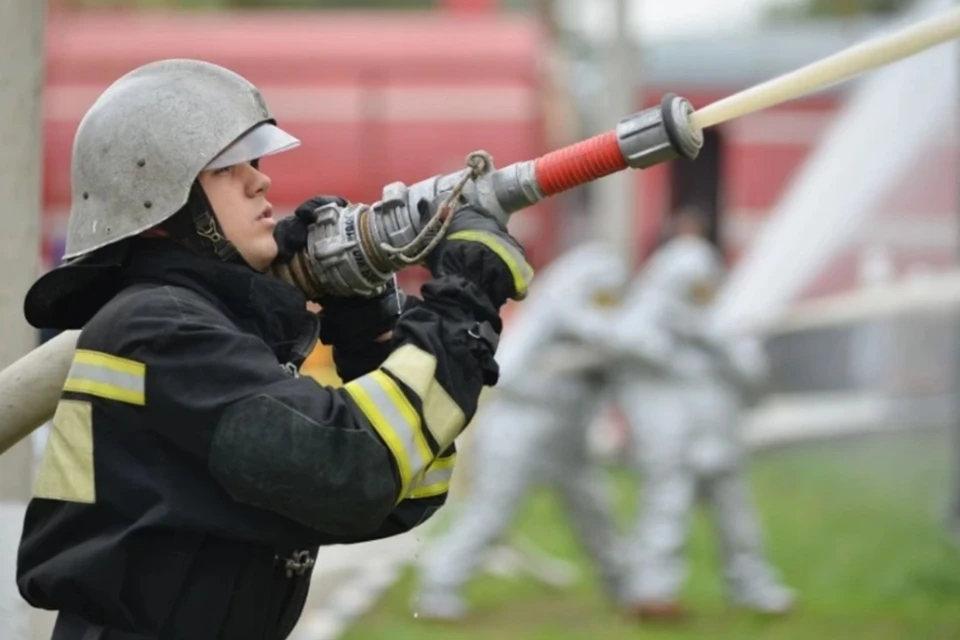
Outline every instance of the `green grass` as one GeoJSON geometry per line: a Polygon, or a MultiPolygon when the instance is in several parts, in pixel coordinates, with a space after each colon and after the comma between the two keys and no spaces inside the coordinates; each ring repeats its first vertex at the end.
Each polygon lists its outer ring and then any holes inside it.
{"type": "MultiPolygon", "coordinates": [[[[800,607],[789,618],[765,619],[725,606],[709,519],[702,512],[695,517],[690,547],[691,572],[684,596],[693,618],[675,627],[643,627],[622,618],[606,603],[552,496],[544,492],[532,496],[516,528],[546,550],[575,560],[584,572],[581,581],[571,590],[553,591],[524,578],[503,579],[485,575],[476,579],[467,591],[473,610],[465,622],[455,627],[424,623],[412,617],[410,603],[414,578],[410,573],[346,636],[347,640],[389,639],[393,640],[636,639],[682,640],[698,638],[750,640],[800,640],[828,638],[859,640],[960,640],[960,550],[942,533],[941,520],[955,447],[946,433],[925,432],[802,446],[758,456],[751,467],[751,482],[766,531],[769,552],[788,584],[798,590],[800,607]]],[[[624,519],[629,516],[634,500],[630,479],[618,475],[615,484],[624,519]]]]}

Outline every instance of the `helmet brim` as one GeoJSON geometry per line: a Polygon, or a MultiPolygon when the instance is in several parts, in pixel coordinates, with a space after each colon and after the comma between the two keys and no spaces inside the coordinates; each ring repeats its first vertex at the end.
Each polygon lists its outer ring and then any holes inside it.
{"type": "Polygon", "coordinates": [[[204,170],[214,170],[253,161],[259,158],[283,152],[299,147],[301,141],[275,125],[268,123],[263,123],[248,131],[232,143],[214,159],[204,167],[204,170]]]}

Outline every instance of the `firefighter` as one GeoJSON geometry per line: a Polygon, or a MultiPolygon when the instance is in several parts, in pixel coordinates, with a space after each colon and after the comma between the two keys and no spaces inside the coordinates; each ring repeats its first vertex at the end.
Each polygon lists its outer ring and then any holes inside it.
{"type": "Polygon", "coordinates": [[[685,576],[684,554],[691,512],[698,495],[711,506],[721,546],[728,595],[736,604],[765,613],[782,613],[791,609],[793,597],[766,560],[761,543],[761,534],[744,477],[745,456],[737,432],[741,409],[755,400],[764,380],[766,364],[758,344],[716,332],[710,323],[711,302],[724,274],[721,259],[707,237],[707,219],[695,208],[678,213],[674,236],[655,252],[625,298],[622,314],[610,335],[619,353],[636,355],[621,368],[617,390],[618,402],[630,424],[635,449],[633,456],[642,477],[643,488],[636,524],[629,540],[630,575],[625,590],[633,612],[645,619],[675,619],[683,614],[678,598],[685,576]]]}
{"type": "Polygon", "coordinates": [[[503,537],[532,485],[539,480],[556,490],[576,532],[599,572],[602,587],[610,600],[619,603],[622,579],[618,562],[616,529],[602,475],[589,455],[585,433],[605,404],[610,369],[603,359],[595,361],[590,358],[609,327],[613,302],[627,281],[627,267],[608,246],[590,242],[563,254],[541,274],[503,341],[497,359],[501,368],[501,386],[480,412],[472,431],[471,491],[457,509],[451,528],[429,546],[422,556],[419,592],[412,604],[420,619],[458,621],[467,611],[462,591],[494,544],[503,537]]]}
{"type": "Polygon", "coordinates": [[[274,221],[267,197],[271,181],[259,168],[259,159],[297,147],[299,141],[279,128],[256,87],[231,71],[200,60],[166,60],[145,65],[120,78],[100,96],[81,122],[74,143],[70,216],[65,262],[35,282],[25,300],[25,316],[35,327],[83,328],[26,516],[16,572],[20,593],[34,607],[58,611],[54,640],[90,638],[202,640],[285,639],[301,615],[318,546],[375,540],[404,532],[424,522],[443,504],[455,457],[454,440],[475,411],[482,386],[497,382],[495,355],[501,324],[499,309],[510,298],[523,297],[531,272],[519,244],[484,211],[465,207],[456,213],[451,229],[478,241],[442,240],[426,261],[433,278],[399,310],[395,288],[371,299],[321,299],[322,317],[308,310],[305,294],[268,271],[305,248],[307,229],[319,205],[339,199],[312,198],[282,222],[274,221]],[[326,388],[297,371],[318,340],[333,346],[343,388],[326,388]]]}

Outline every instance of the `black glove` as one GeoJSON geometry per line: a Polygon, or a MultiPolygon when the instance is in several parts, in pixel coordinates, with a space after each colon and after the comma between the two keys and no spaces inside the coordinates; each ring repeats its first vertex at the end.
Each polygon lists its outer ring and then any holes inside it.
{"type": "Polygon", "coordinates": [[[392,330],[403,307],[406,297],[404,293],[396,288],[394,281],[389,280],[383,293],[370,297],[352,296],[348,297],[328,296],[317,301],[322,305],[320,332],[320,339],[323,343],[345,349],[368,344],[383,334],[392,330]]]}
{"type": "Polygon", "coordinates": [[[282,264],[289,263],[295,254],[306,247],[308,230],[310,226],[316,222],[318,209],[333,202],[339,206],[346,206],[349,201],[337,196],[317,196],[304,202],[296,209],[294,214],[279,220],[274,230],[274,237],[278,247],[278,254],[275,262],[282,264]]]}
{"type": "MultiPolygon", "coordinates": [[[[434,277],[455,275],[475,284],[489,297],[491,302],[499,309],[508,299],[521,300],[526,296],[528,287],[533,277],[533,270],[527,261],[523,248],[517,240],[511,236],[503,224],[483,209],[471,204],[456,211],[446,235],[426,259],[426,265],[434,277]]],[[[426,220],[433,215],[436,206],[425,199],[418,203],[419,214],[426,220]]]]}
{"type": "MultiPolygon", "coordinates": [[[[388,331],[395,330],[399,316],[395,310],[395,302],[390,302],[384,295],[383,303],[379,308],[371,310],[370,314],[357,319],[367,323],[361,331],[350,322],[351,313],[341,307],[321,322],[321,335],[324,342],[328,340],[334,343],[332,350],[333,360],[337,374],[344,384],[378,369],[398,345],[392,340],[375,341],[377,337],[388,331]]],[[[401,313],[405,313],[418,305],[420,301],[416,296],[408,296],[399,290],[397,300],[402,306],[401,313]]]]}

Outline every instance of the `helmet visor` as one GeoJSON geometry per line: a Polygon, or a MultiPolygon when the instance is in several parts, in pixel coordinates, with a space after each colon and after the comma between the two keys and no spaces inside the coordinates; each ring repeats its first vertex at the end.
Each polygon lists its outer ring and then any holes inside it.
{"type": "Polygon", "coordinates": [[[255,127],[241,136],[204,167],[204,170],[215,170],[255,160],[262,157],[282,152],[299,147],[302,142],[276,126],[269,123],[265,123],[255,127]]]}

